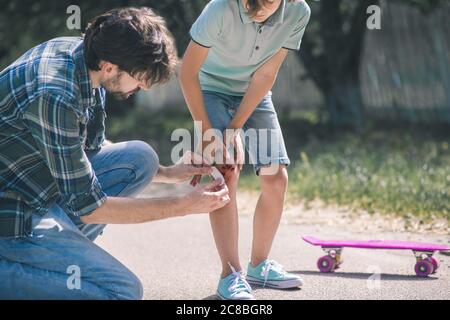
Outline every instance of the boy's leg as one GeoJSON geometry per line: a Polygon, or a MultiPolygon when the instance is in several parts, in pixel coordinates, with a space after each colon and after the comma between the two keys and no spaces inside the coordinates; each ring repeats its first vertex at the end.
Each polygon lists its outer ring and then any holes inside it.
{"type": "MultiPolygon", "coordinates": [[[[157,154],[147,143],[140,141],[129,141],[114,144],[102,147],[100,151],[93,153],[86,153],[89,159],[104,192],[109,196],[134,197],[148,185],[156,174],[159,167],[159,160],[157,154]]],[[[70,216],[72,220],[82,232],[86,236],[93,241],[103,232],[105,225],[87,225],[82,223],[79,217],[70,216]]]]}
{"type": "Polygon", "coordinates": [[[19,239],[0,239],[0,299],[103,299],[142,299],[142,285],[135,275],[118,261],[83,235],[72,222],[63,210],[58,205],[54,205],[45,216],[33,215],[33,236],[19,239]]]}
{"type": "Polygon", "coordinates": [[[216,245],[222,264],[222,270],[221,277],[224,278],[232,272],[230,265],[233,266],[235,270],[239,271],[242,269],[239,258],[238,249],[238,233],[239,229],[236,198],[239,173],[230,174],[230,178],[227,181],[227,186],[229,190],[230,203],[223,207],[211,213],[210,214],[210,221],[216,245]]]}
{"type": "Polygon", "coordinates": [[[282,215],[288,182],[288,176],[286,168],[290,163],[286,150],[282,133],[277,116],[271,98],[271,93],[263,99],[245,125],[246,136],[251,137],[247,130],[252,129],[256,132],[257,140],[246,141],[246,146],[253,164],[257,173],[260,177],[261,193],[255,211],[253,226],[253,238],[251,264],[255,266],[267,259],[282,215]]]}
{"type": "Polygon", "coordinates": [[[285,164],[277,167],[278,170],[273,174],[275,168],[261,168],[260,173],[261,194],[258,200],[255,212],[253,224],[253,237],[251,261],[252,266],[256,266],[268,258],[271,247],[282,216],[285,198],[288,182],[288,175],[285,164]],[[265,171],[270,172],[267,175],[265,171]]]}
{"type": "MultiPolygon", "coordinates": [[[[211,213],[210,214],[210,221],[216,245],[222,264],[222,272],[221,277],[224,278],[232,272],[229,263],[238,271],[242,269],[240,264],[238,250],[238,220],[236,196],[239,174],[236,170],[236,173],[231,175],[227,182],[229,191],[230,203],[224,207],[211,213]]],[[[213,128],[220,130],[221,133],[226,129],[232,118],[232,114],[230,110],[231,102],[227,96],[213,93],[204,93],[204,100],[206,110],[213,128]]]]}

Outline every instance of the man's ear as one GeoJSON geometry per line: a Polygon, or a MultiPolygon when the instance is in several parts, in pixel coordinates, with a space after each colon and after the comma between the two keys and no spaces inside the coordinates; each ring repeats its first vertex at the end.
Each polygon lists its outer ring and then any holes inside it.
{"type": "Polygon", "coordinates": [[[117,74],[118,70],[118,66],[109,62],[105,61],[101,61],[100,64],[100,71],[104,77],[109,78],[114,75],[117,74]]]}

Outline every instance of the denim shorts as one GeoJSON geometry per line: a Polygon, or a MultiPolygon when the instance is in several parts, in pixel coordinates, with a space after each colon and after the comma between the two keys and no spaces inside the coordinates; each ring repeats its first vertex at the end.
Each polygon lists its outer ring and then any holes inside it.
{"type": "MultiPolygon", "coordinates": [[[[267,167],[276,164],[289,166],[290,162],[286,149],[282,132],[272,100],[272,93],[265,96],[244,125],[241,137],[249,156],[245,163],[249,163],[253,165],[256,174],[259,174],[259,170],[263,167],[267,167]]],[[[222,132],[228,127],[241,103],[243,97],[239,96],[233,96],[216,92],[208,91],[203,91],[204,104],[211,124],[214,128],[222,132]]]]}

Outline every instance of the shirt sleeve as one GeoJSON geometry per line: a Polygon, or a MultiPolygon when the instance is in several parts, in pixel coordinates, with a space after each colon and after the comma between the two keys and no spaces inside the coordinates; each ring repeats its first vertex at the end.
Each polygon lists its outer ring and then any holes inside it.
{"type": "Polygon", "coordinates": [[[202,46],[209,48],[214,46],[219,40],[220,35],[222,31],[224,12],[225,9],[222,4],[218,1],[211,1],[204,9],[201,14],[193,25],[190,30],[190,36],[193,41],[202,46]]]}
{"type": "Polygon", "coordinates": [[[25,111],[23,117],[46,164],[57,185],[61,197],[60,202],[69,213],[78,216],[83,216],[91,213],[105,202],[107,197],[102,190],[83,148],[79,130],[80,116],[71,105],[66,102],[62,96],[48,93],[36,98],[25,111]]]}
{"type": "Polygon", "coordinates": [[[306,9],[303,13],[301,17],[297,22],[295,27],[288,39],[282,47],[291,50],[296,50],[296,51],[300,50],[302,39],[305,32],[306,27],[310,19],[311,11],[309,6],[308,6],[305,1],[304,6],[306,9]]]}

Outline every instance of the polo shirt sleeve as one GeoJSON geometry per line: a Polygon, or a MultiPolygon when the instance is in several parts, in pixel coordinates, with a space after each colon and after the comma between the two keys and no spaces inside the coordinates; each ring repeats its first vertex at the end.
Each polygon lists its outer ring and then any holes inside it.
{"type": "Polygon", "coordinates": [[[213,46],[218,43],[224,22],[224,1],[220,0],[213,0],[205,7],[201,14],[193,25],[190,30],[190,36],[193,41],[202,46],[209,48],[213,46]]]}
{"type": "Polygon", "coordinates": [[[303,10],[302,11],[301,17],[297,22],[291,34],[287,40],[282,47],[290,50],[294,50],[298,51],[300,48],[303,36],[307,25],[310,19],[311,11],[310,7],[303,1],[302,6],[303,10]]]}

